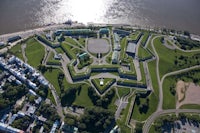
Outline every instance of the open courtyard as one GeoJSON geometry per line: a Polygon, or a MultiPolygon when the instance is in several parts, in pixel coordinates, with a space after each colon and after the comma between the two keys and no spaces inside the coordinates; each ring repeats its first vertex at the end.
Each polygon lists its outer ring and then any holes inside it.
{"type": "Polygon", "coordinates": [[[100,53],[108,53],[110,49],[110,42],[109,44],[108,40],[104,39],[94,39],[90,38],[92,39],[88,39],[88,42],[87,47],[88,51],[95,54],[100,53]]]}

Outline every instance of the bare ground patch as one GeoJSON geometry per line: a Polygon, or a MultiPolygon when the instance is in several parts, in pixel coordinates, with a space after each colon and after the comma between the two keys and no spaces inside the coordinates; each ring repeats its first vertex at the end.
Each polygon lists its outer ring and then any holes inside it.
{"type": "Polygon", "coordinates": [[[176,108],[178,108],[185,104],[199,104],[200,106],[200,86],[198,85],[193,84],[195,83],[186,83],[182,81],[178,81],[176,87],[177,100],[176,104],[176,108]]]}

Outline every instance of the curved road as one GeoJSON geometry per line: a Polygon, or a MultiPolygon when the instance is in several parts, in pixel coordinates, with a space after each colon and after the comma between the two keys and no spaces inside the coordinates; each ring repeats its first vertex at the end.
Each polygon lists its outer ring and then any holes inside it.
{"type": "MultiPolygon", "coordinates": [[[[159,86],[159,101],[158,106],[156,112],[155,112],[148,118],[143,127],[143,133],[148,133],[151,125],[157,117],[158,117],[163,114],[172,113],[200,113],[200,110],[188,109],[176,109],[164,110],[162,109],[163,101],[163,91],[162,87],[164,80],[167,76],[169,76],[177,74],[195,69],[200,67],[200,65],[198,65],[183,69],[168,73],[163,76],[161,80],[160,81],[159,68],[159,57],[156,51],[153,43],[156,38],[160,37],[162,36],[155,36],[151,41],[151,45],[155,54],[156,58],[157,58],[156,65],[156,73],[159,86]]],[[[198,51],[200,50],[189,50],[191,51],[186,51],[189,52],[193,52],[198,51]]],[[[182,50],[180,51],[186,52],[182,50]]],[[[177,46],[176,47],[178,50],[177,46]]]]}
{"type": "Polygon", "coordinates": [[[200,110],[196,109],[171,109],[167,110],[159,111],[153,113],[147,120],[148,121],[144,124],[143,129],[143,133],[148,133],[152,123],[156,120],[156,118],[160,116],[161,115],[173,113],[200,113],[200,110]]]}

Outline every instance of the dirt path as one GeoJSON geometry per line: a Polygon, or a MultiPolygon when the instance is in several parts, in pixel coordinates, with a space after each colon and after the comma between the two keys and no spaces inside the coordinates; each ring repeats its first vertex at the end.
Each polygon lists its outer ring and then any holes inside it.
{"type": "Polygon", "coordinates": [[[27,63],[28,61],[28,60],[25,53],[26,45],[27,44],[22,44],[21,46],[23,58],[24,58],[24,62],[27,63]]]}

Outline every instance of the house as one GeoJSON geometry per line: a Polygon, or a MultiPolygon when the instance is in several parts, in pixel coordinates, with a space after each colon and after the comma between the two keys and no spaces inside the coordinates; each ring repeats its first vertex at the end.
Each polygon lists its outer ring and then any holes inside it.
{"type": "Polygon", "coordinates": [[[14,128],[8,125],[9,124],[0,123],[0,132],[3,131],[1,132],[10,133],[23,133],[25,132],[19,129],[15,128],[14,128]]]}
{"type": "Polygon", "coordinates": [[[39,97],[35,100],[34,100],[36,104],[40,104],[42,100],[42,99],[43,98],[39,97]]]}
{"type": "Polygon", "coordinates": [[[35,111],[36,111],[36,107],[34,106],[30,106],[32,105],[26,107],[29,109],[27,109],[25,113],[26,113],[26,115],[30,116],[34,115],[35,111]]]}
{"type": "Polygon", "coordinates": [[[33,89],[36,89],[37,87],[37,85],[29,80],[27,81],[29,86],[30,87],[33,89]]]}
{"type": "Polygon", "coordinates": [[[58,128],[59,122],[60,121],[55,121],[51,129],[50,133],[55,133],[57,126],[58,128]]]}
{"type": "Polygon", "coordinates": [[[46,122],[47,121],[46,117],[45,119],[42,115],[38,117],[38,120],[42,122],[46,122]]]}
{"type": "Polygon", "coordinates": [[[32,91],[34,90],[29,89],[29,93],[32,95],[37,96],[36,92],[32,91]]]}

